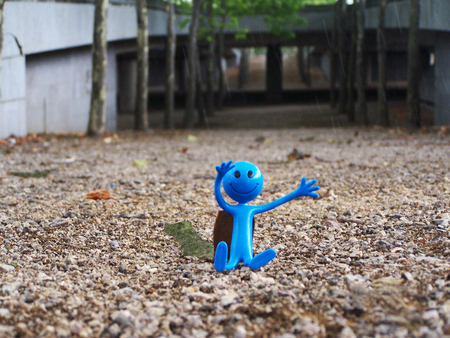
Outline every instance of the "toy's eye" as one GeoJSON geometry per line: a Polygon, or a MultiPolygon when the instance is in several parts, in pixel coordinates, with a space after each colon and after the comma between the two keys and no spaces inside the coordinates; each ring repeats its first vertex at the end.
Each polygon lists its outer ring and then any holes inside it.
{"type": "Polygon", "coordinates": [[[254,174],[251,170],[249,172],[248,170],[247,176],[250,178],[252,178],[254,174]]]}
{"type": "Polygon", "coordinates": [[[241,175],[239,171],[235,171],[234,176],[237,178],[239,178],[241,175]]]}

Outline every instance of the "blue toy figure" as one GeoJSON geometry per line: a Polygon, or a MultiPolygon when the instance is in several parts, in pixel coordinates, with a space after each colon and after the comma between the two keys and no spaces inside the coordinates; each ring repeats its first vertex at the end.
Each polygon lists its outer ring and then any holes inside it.
{"type": "Polygon", "coordinates": [[[319,190],[320,186],[313,186],[317,182],[315,179],[308,182],[304,176],[301,181],[299,188],[287,195],[275,201],[264,205],[252,206],[247,204],[256,198],[262,190],[263,186],[263,177],[261,171],[254,164],[246,162],[239,162],[232,165],[232,160],[227,163],[223,162],[220,166],[215,166],[218,173],[215,182],[215,196],[218,203],[223,210],[229,213],[234,217],[229,261],[228,259],[228,246],[226,242],[222,241],[217,245],[215,253],[214,264],[217,271],[232,270],[241,262],[253,269],[257,269],[265,265],[273,259],[276,255],[276,251],[272,249],[268,249],[253,257],[252,238],[253,217],[257,214],[271,210],[291,200],[301,196],[320,197],[315,191],[319,190]],[[224,189],[228,196],[238,203],[237,205],[231,205],[225,202],[220,190],[223,181],[224,189]]]}

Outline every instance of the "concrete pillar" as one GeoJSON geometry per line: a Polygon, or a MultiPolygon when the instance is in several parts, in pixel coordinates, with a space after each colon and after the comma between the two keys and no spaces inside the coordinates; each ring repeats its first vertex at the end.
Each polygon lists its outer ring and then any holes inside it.
{"type": "Polygon", "coordinates": [[[279,45],[269,45],[267,50],[266,67],[266,95],[268,103],[280,103],[282,100],[282,84],[283,80],[282,73],[282,64],[283,62],[281,49],[279,45]]]}
{"type": "Polygon", "coordinates": [[[434,125],[450,125],[450,45],[450,33],[446,32],[440,32],[437,37],[435,48],[435,63],[434,67],[435,71],[435,80],[434,82],[435,98],[434,125]]]}

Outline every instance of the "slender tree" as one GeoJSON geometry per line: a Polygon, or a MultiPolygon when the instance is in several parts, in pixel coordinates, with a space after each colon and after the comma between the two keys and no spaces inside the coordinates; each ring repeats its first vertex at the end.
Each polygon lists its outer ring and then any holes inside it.
{"type": "Polygon", "coordinates": [[[136,0],[137,24],[137,85],[136,98],[135,121],[135,130],[142,130],[147,131],[149,127],[148,122],[148,114],[147,110],[148,104],[148,87],[149,65],[149,52],[148,29],[148,20],[146,0],[136,0]]]}
{"type": "Polygon", "coordinates": [[[338,112],[343,115],[346,111],[346,104],[347,92],[346,88],[347,84],[347,45],[347,31],[346,26],[347,22],[347,5],[346,0],[339,0],[339,37],[338,35],[339,43],[339,59],[338,61],[340,70],[339,85],[339,91],[338,112]]]}
{"type": "Polygon", "coordinates": [[[164,125],[166,129],[174,129],[174,96],[175,74],[175,62],[176,42],[175,19],[175,11],[174,0],[168,0],[166,7],[166,11],[168,15],[167,28],[166,62],[166,73],[165,96],[165,106],[164,125]]]}
{"type": "Polygon", "coordinates": [[[358,17],[358,32],[357,36],[356,59],[356,73],[357,95],[357,102],[356,109],[357,121],[368,125],[369,121],[368,120],[366,99],[365,90],[365,73],[364,54],[365,16],[365,4],[366,0],[359,0],[358,17]]]}
{"type": "Polygon", "coordinates": [[[208,0],[207,7],[207,31],[208,29],[207,38],[208,43],[207,60],[207,83],[206,106],[206,112],[207,116],[214,116],[214,98],[215,76],[215,18],[213,6],[214,4],[214,0],[208,0]]]}
{"type": "Polygon", "coordinates": [[[205,99],[204,87],[203,85],[201,68],[200,55],[200,54],[197,48],[196,59],[195,58],[196,66],[196,89],[197,87],[196,94],[197,98],[196,99],[196,103],[198,119],[198,122],[200,126],[204,126],[206,122],[205,99]]]}
{"type": "Polygon", "coordinates": [[[102,134],[104,130],[106,117],[106,96],[107,92],[105,80],[106,68],[107,61],[106,57],[107,45],[106,35],[107,21],[107,11],[109,3],[109,0],[96,0],[95,5],[94,25],[92,71],[92,86],[89,118],[88,131],[88,135],[93,136],[102,134]]]}
{"type": "Polygon", "coordinates": [[[195,109],[196,87],[196,58],[197,42],[197,38],[199,23],[199,17],[201,5],[202,0],[193,0],[192,7],[192,14],[189,37],[188,46],[188,86],[186,96],[186,109],[183,124],[184,128],[188,129],[193,128],[195,121],[195,109]]]}
{"type": "Polygon", "coordinates": [[[407,116],[408,122],[411,127],[420,127],[420,106],[419,95],[420,73],[420,60],[418,36],[420,11],[420,0],[410,0],[409,34],[408,39],[408,71],[407,78],[408,82],[407,95],[407,116]]]}
{"type": "Polygon", "coordinates": [[[357,6],[354,2],[351,8],[350,22],[351,26],[351,38],[349,54],[348,61],[347,74],[347,113],[349,121],[354,122],[355,120],[355,95],[354,91],[355,73],[356,42],[357,36],[357,12],[356,10],[357,6]]]}
{"type": "Polygon", "coordinates": [[[337,41],[338,33],[339,11],[339,4],[337,1],[334,6],[333,17],[333,25],[331,41],[330,56],[330,104],[332,108],[336,108],[336,90],[337,56],[337,47],[338,43],[337,41]]]}
{"type": "MultiPolygon", "coordinates": [[[[225,70],[222,63],[224,56],[224,31],[226,19],[226,15],[222,13],[221,20],[221,24],[220,24],[217,38],[218,46],[217,64],[219,72],[218,87],[218,98],[217,109],[221,110],[222,109],[225,96],[224,86],[225,82],[225,70]]],[[[221,0],[221,6],[223,7],[226,0],[221,0]]]]}
{"type": "Polygon", "coordinates": [[[311,86],[311,82],[309,59],[309,47],[307,46],[298,46],[297,49],[297,63],[298,65],[300,78],[303,83],[309,87],[311,86]],[[306,53],[306,58],[305,56],[306,53]]]}
{"type": "Polygon", "coordinates": [[[239,70],[238,85],[239,89],[242,89],[245,84],[246,84],[248,76],[249,66],[249,48],[242,48],[240,49],[241,53],[240,62],[239,66],[239,70]]]}
{"type": "Polygon", "coordinates": [[[389,115],[387,99],[386,71],[386,44],[384,36],[385,32],[385,12],[387,0],[380,0],[379,5],[379,12],[377,32],[378,65],[378,81],[377,88],[378,96],[377,119],[377,123],[384,126],[389,126],[389,115]]]}
{"type": "MultiPolygon", "coordinates": [[[[7,0],[0,0],[0,77],[1,75],[2,58],[3,44],[3,36],[4,18],[4,9],[5,1],[7,0]]],[[[0,94],[1,96],[1,92],[0,94]]]]}

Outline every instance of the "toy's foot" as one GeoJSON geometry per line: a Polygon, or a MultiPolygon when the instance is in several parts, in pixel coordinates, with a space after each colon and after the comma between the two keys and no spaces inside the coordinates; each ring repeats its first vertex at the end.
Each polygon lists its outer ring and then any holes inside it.
{"type": "Polygon", "coordinates": [[[249,264],[250,269],[258,269],[263,266],[270,262],[272,259],[276,257],[276,251],[272,249],[267,249],[254,257],[249,264]]]}
{"type": "Polygon", "coordinates": [[[217,245],[215,253],[214,262],[214,266],[216,270],[220,272],[224,270],[227,262],[228,248],[226,242],[222,241],[217,245]]]}

